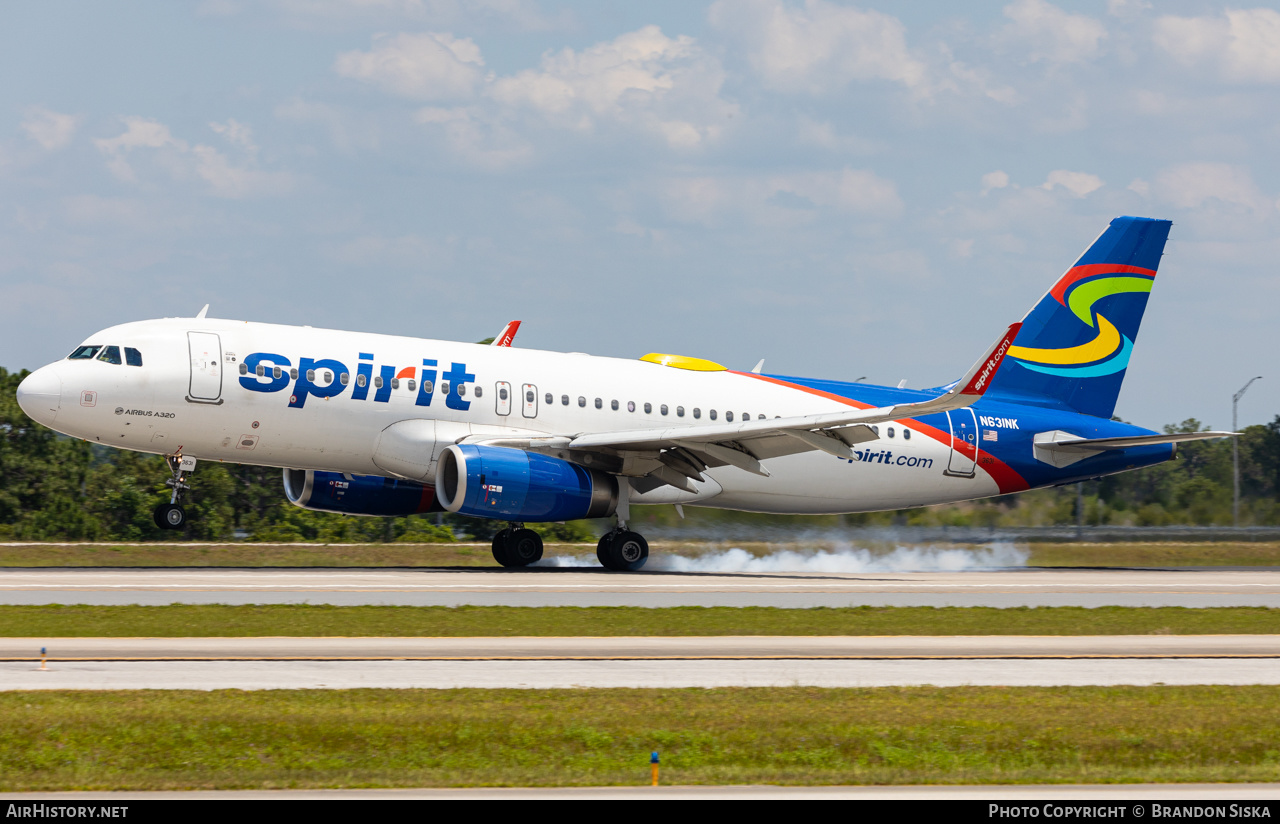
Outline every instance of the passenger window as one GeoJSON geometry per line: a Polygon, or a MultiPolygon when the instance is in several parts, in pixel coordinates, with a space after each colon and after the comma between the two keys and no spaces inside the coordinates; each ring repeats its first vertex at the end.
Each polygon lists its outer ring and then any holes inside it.
{"type": "Polygon", "coordinates": [[[392,390],[399,389],[400,383],[399,378],[392,378],[391,383],[392,390]]]}
{"type": "MultiPolygon", "coordinates": [[[[478,398],[482,398],[482,387],[477,385],[474,389],[475,396],[478,398]]],[[[413,390],[413,381],[410,381],[410,389],[413,390]]]]}
{"type": "Polygon", "coordinates": [[[596,398],[594,402],[595,409],[603,409],[603,402],[601,398],[596,398]]]}
{"type": "MultiPolygon", "coordinates": [[[[546,393],[545,398],[545,402],[549,405],[553,403],[553,395],[550,393],[546,393]]],[[[530,403],[532,400],[530,397],[530,403]]]]}
{"type": "Polygon", "coordinates": [[[295,366],[295,368],[291,368],[290,372],[290,376],[291,380],[298,380],[298,370],[295,366]]]}
{"type": "Polygon", "coordinates": [[[562,405],[568,406],[570,402],[568,395],[562,395],[561,398],[562,405]]]}
{"type": "Polygon", "coordinates": [[[68,359],[93,359],[98,353],[101,348],[101,345],[86,345],[76,348],[68,357],[68,359]]]}
{"type": "Polygon", "coordinates": [[[615,399],[611,401],[611,409],[614,411],[618,411],[619,407],[619,402],[615,399]]]}
{"type": "Polygon", "coordinates": [[[909,440],[911,436],[911,430],[904,428],[903,432],[903,436],[904,440],[909,440]]]}
{"type": "Polygon", "coordinates": [[[709,418],[713,421],[717,419],[717,413],[715,409],[711,409],[709,412],[709,418]]]}
{"type": "Polygon", "coordinates": [[[750,421],[750,417],[749,413],[743,413],[742,418],[743,422],[750,421]]]}
{"type": "Polygon", "coordinates": [[[424,381],[422,391],[427,394],[432,394],[434,391],[434,383],[431,381],[424,381]]]}
{"type": "Polygon", "coordinates": [[[460,398],[466,395],[466,383],[461,383],[457,385],[457,393],[460,398]]]}
{"type": "Polygon", "coordinates": [[[701,412],[700,408],[695,407],[692,411],[693,419],[701,419],[701,412]]]}
{"type": "Polygon", "coordinates": [[[450,383],[446,381],[442,381],[440,384],[440,390],[443,395],[449,395],[450,391],[450,383]]]}
{"type": "Polygon", "coordinates": [[[116,365],[122,364],[120,347],[115,345],[109,345],[104,348],[98,359],[105,362],[116,365]]]}
{"type": "Polygon", "coordinates": [[[533,390],[526,393],[526,402],[530,404],[534,403],[535,397],[533,390]]]}
{"type": "Polygon", "coordinates": [[[677,417],[683,417],[685,413],[684,407],[677,405],[676,412],[677,417]]]}
{"type": "Polygon", "coordinates": [[[379,389],[383,387],[383,378],[380,376],[375,376],[373,380],[374,387],[379,389]]]}
{"type": "Polygon", "coordinates": [[[628,411],[634,413],[636,410],[636,405],[634,401],[629,401],[627,404],[628,411]]]}
{"type": "Polygon", "coordinates": [[[878,426],[872,424],[871,428],[874,434],[875,434],[878,438],[880,434],[878,426]]]}
{"type": "Polygon", "coordinates": [[[366,387],[367,383],[367,377],[363,374],[358,374],[356,380],[357,386],[362,388],[366,387]]]}
{"type": "Polygon", "coordinates": [[[664,416],[668,415],[668,407],[665,403],[660,406],[660,414],[664,416]]]}
{"type": "MultiPolygon", "coordinates": [[[[277,380],[282,377],[282,371],[280,367],[276,366],[273,369],[273,378],[277,380]]],[[[346,383],[346,376],[344,373],[343,378],[344,378],[343,383],[346,383]]]]}
{"type": "Polygon", "coordinates": [[[887,427],[887,438],[895,438],[895,431],[893,427],[887,427]]]}
{"type": "Polygon", "coordinates": [[[504,387],[499,390],[499,400],[508,400],[509,396],[508,390],[504,387]]]}
{"type": "Polygon", "coordinates": [[[734,413],[731,411],[727,411],[725,414],[725,420],[728,422],[732,422],[734,419],[734,413]]]}
{"type": "Polygon", "coordinates": [[[308,382],[314,383],[316,378],[316,373],[314,369],[306,371],[306,378],[308,382]]]}
{"type": "Polygon", "coordinates": [[[256,376],[261,377],[265,376],[265,366],[261,364],[256,366],[255,372],[256,376]]]}
{"type": "Polygon", "coordinates": [[[333,373],[330,371],[324,371],[324,380],[327,385],[332,384],[333,380],[333,373]]]}
{"type": "MultiPolygon", "coordinates": [[[[410,392],[416,391],[416,381],[413,379],[409,379],[407,383],[407,387],[410,392]]],[[[347,377],[344,373],[343,378],[344,378],[343,383],[345,386],[346,382],[345,378],[347,377]]]]}
{"type": "Polygon", "coordinates": [[[239,364],[239,374],[243,375],[247,375],[248,371],[247,365],[244,363],[239,364]]]}
{"type": "Polygon", "coordinates": [[[125,347],[125,357],[127,365],[132,366],[140,367],[143,365],[142,356],[138,349],[130,347],[125,347]]]}
{"type": "Polygon", "coordinates": [[[578,406],[581,408],[585,408],[586,404],[586,398],[583,396],[579,396],[578,401],[578,406]]]}
{"type": "Polygon", "coordinates": [[[651,403],[646,402],[644,405],[644,411],[647,415],[652,413],[652,407],[651,403]]]}
{"type": "MultiPolygon", "coordinates": [[[[344,386],[348,385],[350,378],[349,373],[343,372],[340,376],[340,383],[344,386]]],[[[280,376],[280,371],[277,366],[274,371],[274,377],[279,378],[280,376]]]]}

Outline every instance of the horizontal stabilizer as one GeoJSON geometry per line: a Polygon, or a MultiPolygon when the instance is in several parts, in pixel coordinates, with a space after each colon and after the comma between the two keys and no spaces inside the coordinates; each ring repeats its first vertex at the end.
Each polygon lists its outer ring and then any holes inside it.
{"type": "Polygon", "coordinates": [[[1212,431],[1087,439],[1058,430],[1038,433],[1034,437],[1034,451],[1036,459],[1060,468],[1108,450],[1232,437],[1236,437],[1241,433],[1212,431]]]}

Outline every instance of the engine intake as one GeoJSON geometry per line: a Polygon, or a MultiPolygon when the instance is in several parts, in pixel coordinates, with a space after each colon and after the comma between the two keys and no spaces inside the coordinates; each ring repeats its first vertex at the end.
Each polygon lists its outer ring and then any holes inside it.
{"type": "Polygon", "coordinates": [[[284,469],[284,484],[286,496],[293,505],[312,510],[369,516],[401,516],[421,513],[442,511],[433,487],[411,481],[377,476],[353,475],[323,471],[284,469]]]}
{"type": "Polygon", "coordinates": [[[615,511],[618,501],[618,484],[614,476],[562,460],[513,448],[470,445],[451,445],[440,455],[436,478],[439,503],[449,511],[471,516],[519,521],[559,521],[607,517],[615,511]]]}

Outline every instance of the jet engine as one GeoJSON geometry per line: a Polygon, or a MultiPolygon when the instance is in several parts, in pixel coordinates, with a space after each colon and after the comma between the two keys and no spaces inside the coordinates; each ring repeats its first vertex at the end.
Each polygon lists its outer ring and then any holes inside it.
{"type": "Polygon", "coordinates": [[[433,487],[408,480],[387,478],[379,476],[352,475],[323,471],[284,469],[285,492],[290,503],[306,509],[355,515],[376,516],[401,516],[419,513],[442,511],[433,487]]]}
{"type": "Polygon", "coordinates": [[[558,521],[607,517],[615,511],[618,501],[617,479],[611,475],[562,460],[513,448],[470,445],[451,445],[441,453],[436,476],[436,493],[442,506],[452,512],[472,516],[523,522],[558,521]]]}

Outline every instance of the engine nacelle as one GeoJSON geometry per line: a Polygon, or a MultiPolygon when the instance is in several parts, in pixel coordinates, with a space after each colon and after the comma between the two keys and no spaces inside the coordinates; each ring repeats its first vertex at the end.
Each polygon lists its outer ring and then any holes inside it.
{"type": "Polygon", "coordinates": [[[439,503],[449,511],[471,516],[518,521],[562,521],[607,517],[615,511],[618,500],[618,481],[611,475],[562,460],[513,448],[469,445],[451,445],[440,455],[436,478],[439,503]]]}
{"type": "Polygon", "coordinates": [[[334,472],[290,469],[284,469],[284,483],[286,495],[291,504],[307,509],[356,515],[375,516],[401,516],[421,513],[442,511],[433,487],[411,481],[378,476],[346,475],[334,472]]]}

